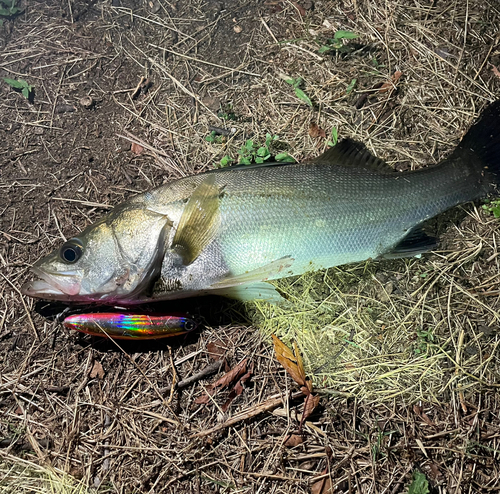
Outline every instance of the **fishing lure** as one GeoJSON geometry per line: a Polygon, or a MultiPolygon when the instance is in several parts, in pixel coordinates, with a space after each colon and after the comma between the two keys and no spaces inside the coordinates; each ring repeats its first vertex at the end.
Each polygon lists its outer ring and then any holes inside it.
{"type": "Polygon", "coordinates": [[[102,313],[74,314],[66,318],[63,323],[66,328],[76,330],[88,334],[96,336],[107,336],[114,339],[154,339],[182,335],[195,329],[197,325],[193,320],[185,316],[177,315],[156,315],[136,314],[116,313],[104,312],[102,313]]]}

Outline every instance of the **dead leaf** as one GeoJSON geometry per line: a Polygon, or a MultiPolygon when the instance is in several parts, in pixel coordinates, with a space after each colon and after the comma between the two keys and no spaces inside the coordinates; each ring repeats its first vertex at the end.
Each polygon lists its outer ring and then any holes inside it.
{"type": "MultiPolygon", "coordinates": [[[[313,481],[311,488],[311,494],[328,494],[333,493],[331,480],[329,476],[321,479],[317,481],[313,481]]],[[[321,475],[325,475],[329,472],[326,468],[321,475]]]]}
{"type": "Polygon", "coordinates": [[[304,403],[304,408],[302,416],[302,422],[306,420],[313,412],[314,410],[318,405],[320,401],[320,397],[309,394],[310,395],[306,395],[304,403]]]}
{"type": "Polygon", "coordinates": [[[388,91],[394,88],[396,84],[402,75],[402,71],[396,71],[393,75],[391,79],[382,84],[379,89],[378,92],[383,93],[388,91]]]}
{"type": "Polygon", "coordinates": [[[210,357],[215,360],[218,361],[222,360],[223,357],[227,348],[225,348],[214,342],[209,342],[207,345],[207,350],[210,357]]]}
{"type": "Polygon", "coordinates": [[[245,359],[236,366],[225,374],[214,383],[208,386],[207,386],[205,394],[195,399],[195,404],[205,404],[209,402],[209,397],[215,395],[219,390],[229,386],[241,376],[246,373],[247,358],[245,359]]]}
{"type": "Polygon", "coordinates": [[[326,134],[325,130],[320,127],[319,125],[314,122],[311,122],[309,126],[309,133],[310,137],[315,138],[319,137],[326,138],[326,134]]]}
{"type": "Polygon", "coordinates": [[[435,427],[435,425],[433,422],[423,410],[423,407],[422,407],[418,405],[414,405],[413,408],[414,413],[420,417],[427,425],[435,427]]]}
{"type": "Polygon", "coordinates": [[[232,369],[215,382],[212,386],[216,388],[224,389],[223,388],[227,387],[241,375],[246,372],[246,367],[248,359],[244,359],[232,369]]]}
{"type": "Polygon", "coordinates": [[[130,149],[134,154],[139,155],[143,153],[144,149],[144,147],[137,143],[133,142],[130,149]]]}
{"type": "Polygon", "coordinates": [[[94,363],[90,373],[90,378],[94,379],[94,378],[98,377],[99,379],[103,379],[105,374],[104,371],[102,364],[98,361],[94,361],[94,363]]]}
{"type": "Polygon", "coordinates": [[[306,13],[305,9],[295,1],[291,0],[291,2],[296,8],[299,12],[302,17],[305,17],[306,13]]]}
{"type": "Polygon", "coordinates": [[[207,404],[211,395],[211,393],[207,391],[208,392],[196,398],[194,401],[195,404],[207,404]]]}
{"type": "Polygon", "coordinates": [[[248,379],[252,376],[254,368],[254,364],[252,362],[248,370],[236,383],[234,389],[236,393],[236,396],[238,396],[242,393],[244,389],[243,386],[248,379]]]}
{"type": "MultiPolygon", "coordinates": [[[[297,344],[294,341],[294,349],[293,351],[289,348],[278,338],[274,335],[272,335],[275,353],[277,359],[299,386],[304,387],[308,393],[312,393],[312,382],[306,376],[302,360],[297,344]]],[[[307,394],[303,389],[302,391],[307,394]]]]}
{"type": "Polygon", "coordinates": [[[300,435],[296,434],[292,434],[284,441],[284,446],[289,447],[291,448],[303,443],[303,437],[300,435]]]}
{"type": "Polygon", "coordinates": [[[252,362],[249,369],[236,383],[234,387],[229,394],[228,398],[221,408],[222,411],[225,412],[235,397],[241,395],[244,389],[243,384],[250,378],[253,373],[254,366],[252,362]]]}
{"type": "Polygon", "coordinates": [[[500,72],[495,65],[492,65],[492,70],[494,74],[496,77],[500,78],[500,72]]]}

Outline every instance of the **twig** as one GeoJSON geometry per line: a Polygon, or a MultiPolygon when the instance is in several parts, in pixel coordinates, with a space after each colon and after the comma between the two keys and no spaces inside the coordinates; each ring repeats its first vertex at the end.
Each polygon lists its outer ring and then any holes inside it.
{"type": "MultiPolygon", "coordinates": [[[[275,397],[272,397],[260,404],[246,409],[232,417],[222,424],[198,433],[190,437],[190,439],[200,437],[204,437],[223,429],[231,426],[239,422],[256,416],[268,411],[270,411],[284,403],[284,398],[281,394],[275,397]]],[[[290,400],[294,400],[306,396],[301,392],[296,392],[290,396],[290,400]]]]}
{"type": "Polygon", "coordinates": [[[175,389],[179,390],[184,388],[202,379],[219,371],[224,364],[224,360],[220,360],[222,361],[217,361],[209,365],[202,370],[198,373],[183,380],[179,381],[175,387],[175,389]]]}

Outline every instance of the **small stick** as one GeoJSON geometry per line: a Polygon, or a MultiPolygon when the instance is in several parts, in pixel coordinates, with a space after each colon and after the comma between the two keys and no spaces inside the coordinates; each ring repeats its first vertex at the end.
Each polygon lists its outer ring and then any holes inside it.
{"type": "Polygon", "coordinates": [[[175,389],[179,390],[189,386],[189,385],[217,372],[218,372],[223,365],[225,360],[220,360],[222,361],[217,361],[209,365],[202,370],[198,373],[183,380],[179,381],[175,387],[175,389]]]}
{"type": "Polygon", "coordinates": [[[136,99],[138,96],[141,90],[141,88],[144,82],[147,80],[146,77],[142,76],[139,82],[136,87],[131,96],[132,99],[136,99]]]}
{"type": "MultiPolygon", "coordinates": [[[[284,400],[283,396],[281,394],[270,398],[264,402],[253,407],[250,407],[237,414],[221,424],[193,435],[189,439],[200,437],[204,437],[213,433],[231,426],[239,422],[256,416],[264,412],[270,411],[283,404],[284,400]]],[[[301,391],[295,393],[290,396],[291,401],[306,396],[301,391]]]]}

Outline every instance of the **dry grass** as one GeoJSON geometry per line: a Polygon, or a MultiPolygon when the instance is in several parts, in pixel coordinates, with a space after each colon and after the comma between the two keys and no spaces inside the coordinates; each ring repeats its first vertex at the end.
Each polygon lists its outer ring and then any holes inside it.
{"type": "Polygon", "coordinates": [[[293,2],[237,3],[220,12],[212,2],[155,2],[133,9],[103,4],[35,5],[2,32],[4,50],[0,75],[26,78],[35,84],[40,104],[31,105],[7,89],[1,104],[6,135],[22,128],[1,155],[11,158],[2,175],[0,187],[16,200],[1,199],[2,227],[0,298],[0,437],[0,492],[84,492],[84,485],[103,492],[308,492],[317,476],[327,476],[335,492],[406,492],[414,468],[422,469],[438,492],[490,492],[498,489],[499,419],[498,223],[470,205],[467,218],[445,234],[441,252],[415,259],[348,266],[277,283],[290,300],[288,306],[246,305],[208,301],[191,310],[204,315],[207,327],[183,341],[119,345],[77,337],[32,311],[32,301],[23,301],[17,290],[32,262],[130,193],[214,166],[224,155],[235,157],[247,138],[263,143],[266,133],[279,136],[280,146],[299,161],[322,153],[328,139],[309,135],[310,122],[316,122],[329,135],[334,126],[342,137],[354,137],[401,170],[438,162],[451,150],[485,104],[500,96],[500,81],[492,69],[500,65],[499,8],[493,0],[444,3],[359,0],[320,2],[305,12],[293,2]],[[287,399],[295,387],[275,361],[265,335],[273,332],[298,341],[316,385],[323,389],[322,408],[299,429],[300,402],[287,399]],[[193,402],[214,378],[207,376],[178,393],[174,381],[192,376],[213,364],[214,352],[223,353],[231,368],[246,357],[255,364],[251,383],[225,413],[226,391],[204,407],[193,402]],[[338,28],[359,33],[358,47],[349,54],[318,54],[318,49],[338,28]],[[89,94],[97,103],[94,113],[77,112],[78,124],[58,112],[58,104],[89,94]],[[303,90],[314,100],[314,109],[300,101],[281,75],[304,78],[303,90]],[[283,402],[250,419],[226,425],[233,417],[247,416],[281,393],[283,402]],[[205,141],[212,125],[231,131],[219,144],[205,141]],[[123,151],[127,139],[143,143],[147,151],[138,157],[123,151]],[[142,75],[155,84],[137,99],[131,97],[142,75]],[[391,79],[397,70],[403,74],[394,88],[382,93],[372,88],[391,79]],[[302,435],[303,443],[291,448],[282,444],[293,433],[302,435]],[[194,436],[219,424],[225,426],[204,438],[194,436]],[[217,115],[232,110],[238,119],[225,120],[217,115]],[[370,95],[361,109],[353,106],[368,91],[370,95]],[[346,89],[354,78],[357,86],[347,95],[346,89]]]}

